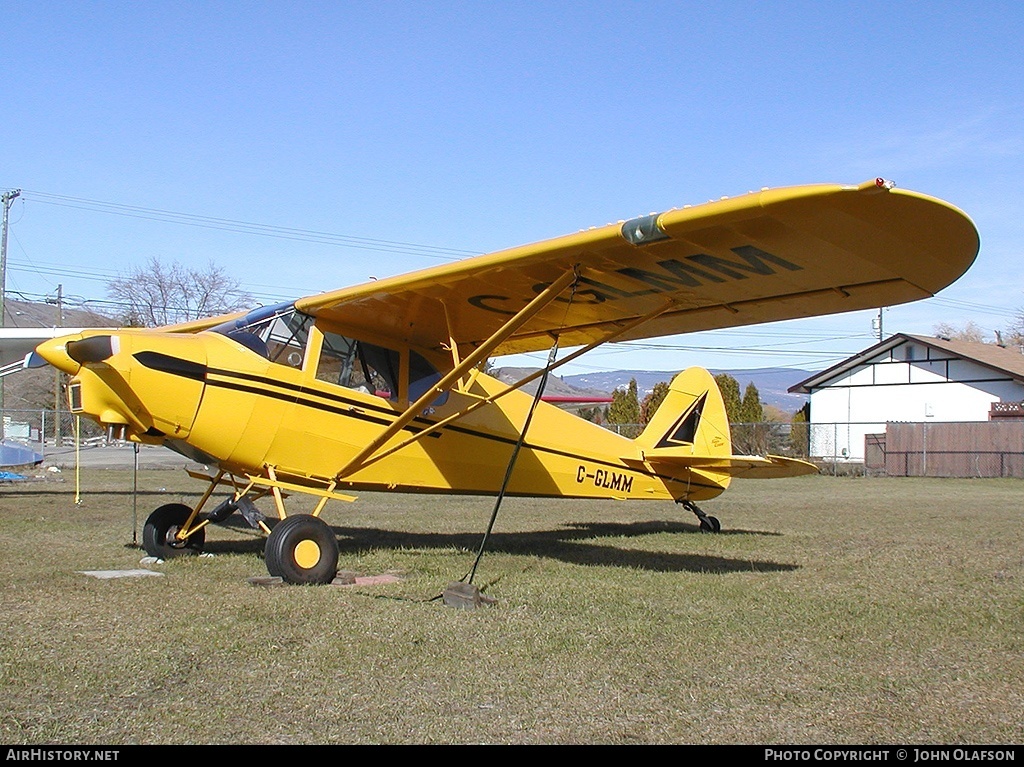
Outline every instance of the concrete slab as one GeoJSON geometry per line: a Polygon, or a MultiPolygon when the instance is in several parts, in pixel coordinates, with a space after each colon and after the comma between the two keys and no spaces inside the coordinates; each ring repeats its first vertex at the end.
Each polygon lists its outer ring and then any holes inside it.
{"type": "Polygon", "coordinates": [[[163,573],[156,572],[144,569],[133,569],[129,570],[107,570],[85,571],[77,571],[78,573],[100,579],[107,579],[154,576],[163,577],[163,573]]]}

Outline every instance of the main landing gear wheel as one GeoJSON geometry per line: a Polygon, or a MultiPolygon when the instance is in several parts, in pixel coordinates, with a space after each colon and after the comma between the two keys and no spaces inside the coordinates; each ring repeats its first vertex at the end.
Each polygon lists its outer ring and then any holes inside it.
{"type": "Polygon", "coordinates": [[[183,504],[168,504],[157,508],[148,518],[143,529],[143,546],[148,555],[164,560],[177,557],[198,554],[202,549],[205,542],[205,528],[200,528],[182,542],[176,538],[178,531],[184,526],[193,510],[188,506],[183,504]]]}
{"type": "Polygon", "coordinates": [[[293,584],[328,584],[336,577],[339,551],[336,537],[330,527],[319,518],[305,513],[287,517],[276,524],[268,537],[265,548],[265,561],[269,573],[293,584]]]}

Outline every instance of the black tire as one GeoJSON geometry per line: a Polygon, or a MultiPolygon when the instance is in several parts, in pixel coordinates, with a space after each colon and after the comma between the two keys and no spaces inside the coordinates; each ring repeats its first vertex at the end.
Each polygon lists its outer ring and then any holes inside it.
{"type": "Polygon", "coordinates": [[[715,516],[708,516],[700,521],[700,531],[707,532],[718,533],[721,529],[720,521],[715,516]]]}
{"type": "Polygon", "coordinates": [[[185,524],[192,512],[189,506],[182,504],[167,504],[154,510],[145,523],[143,533],[143,545],[148,555],[164,560],[177,557],[199,554],[205,542],[205,528],[201,528],[184,541],[177,541],[175,537],[179,529],[185,524]]]}
{"type": "Polygon", "coordinates": [[[307,514],[299,514],[285,518],[275,525],[268,538],[265,548],[265,562],[270,575],[280,577],[286,582],[294,584],[328,584],[336,577],[339,552],[336,536],[328,525],[320,519],[307,514]]]}

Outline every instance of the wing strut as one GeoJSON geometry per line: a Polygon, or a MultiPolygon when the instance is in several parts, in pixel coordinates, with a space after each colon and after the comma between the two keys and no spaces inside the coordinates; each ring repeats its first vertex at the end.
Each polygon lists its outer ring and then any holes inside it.
{"type": "Polygon", "coordinates": [[[623,325],[612,333],[573,352],[560,360],[525,377],[494,394],[477,400],[461,410],[446,417],[409,437],[400,443],[374,455],[363,462],[360,468],[364,468],[396,452],[453,422],[463,418],[481,407],[492,403],[510,393],[543,376],[599,346],[612,341],[649,321],[653,320],[675,306],[675,301],[668,301],[662,306],[637,319],[623,325]]]}
{"type": "Polygon", "coordinates": [[[548,374],[554,366],[558,348],[558,337],[556,336],[552,346],[535,395],[510,458],[502,484],[494,505],[493,511],[473,565],[467,577],[463,579],[466,583],[471,584],[497,517],[498,512],[508,487],[520,451],[525,441],[526,435],[536,408],[542,397],[548,378],[548,374]]]}
{"type": "Polygon", "coordinates": [[[405,412],[380,434],[355,455],[334,477],[339,480],[363,467],[368,459],[393,436],[411,422],[419,413],[460,379],[469,371],[488,357],[490,353],[555,299],[564,288],[578,279],[578,271],[574,269],[566,272],[553,282],[482,344],[467,356],[438,382],[407,408],[405,412]]]}

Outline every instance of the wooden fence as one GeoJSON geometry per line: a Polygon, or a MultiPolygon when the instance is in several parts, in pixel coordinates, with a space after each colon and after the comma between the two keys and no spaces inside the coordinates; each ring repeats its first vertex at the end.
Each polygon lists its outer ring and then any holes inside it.
{"type": "Polygon", "coordinates": [[[883,473],[889,476],[976,477],[1007,477],[1024,478],[1024,421],[1007,419],[1003,421],[942,423],[887,423],[884,433],[868,434],[865,438],[865,470],[870,473],[883,473]]]}

